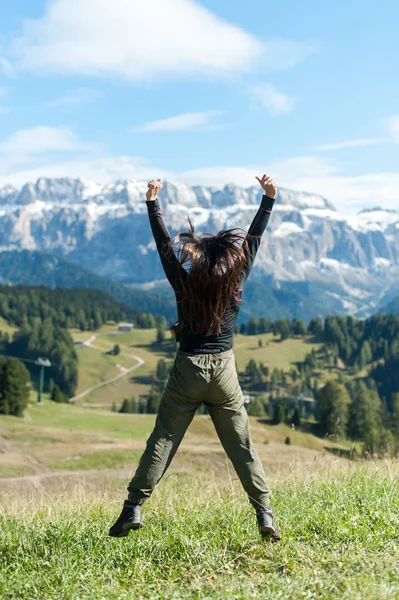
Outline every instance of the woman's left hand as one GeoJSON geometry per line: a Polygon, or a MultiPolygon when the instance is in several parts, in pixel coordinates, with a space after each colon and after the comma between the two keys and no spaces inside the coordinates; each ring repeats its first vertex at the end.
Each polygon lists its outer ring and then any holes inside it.
{"type": "Polygon", "coordinates": [[[159,191],[161,190],[163,186],[162,187],[161,179],[157,179],[159,180],[151,180],[148,184],[148,190],[146,196],[147,201],[152,201],[156,199],[159,191]]]}

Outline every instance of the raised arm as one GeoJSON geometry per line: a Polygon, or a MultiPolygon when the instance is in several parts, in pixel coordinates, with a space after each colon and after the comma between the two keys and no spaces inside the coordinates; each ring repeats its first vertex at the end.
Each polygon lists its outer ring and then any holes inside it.
{"type": "Polygon", "coordinates": [[[157,195],[162,188],[161,180],[153,180],[148,183],[147,200],[147,206],[151,229],[166,277],[176,292],[178,284],[178,269],[179,263],[173,251],[169,245],[171,238],[170,234],[165,224],[157,195]]]}
{"type": "Polygon", "coordinates": [[[246,281],[252,269],[258,249],[260,245],[262,236],[267,226],[274,203],[277,192],[277,187],[275,181],[270,177],[265,174],[262,178],[256,177],[264,192],[260,207],[252,222],[245,240],[244,247],[246,262],[242,272],[242,284],[246,281]]]}

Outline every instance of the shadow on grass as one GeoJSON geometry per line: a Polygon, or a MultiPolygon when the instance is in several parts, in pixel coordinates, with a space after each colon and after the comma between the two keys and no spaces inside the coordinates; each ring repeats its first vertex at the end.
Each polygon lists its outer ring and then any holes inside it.
{"type": "Polygon", "coordinates": [[[324,450],[336,456],[350,460],[353,460],[355,456],[352,449],[348,450],[349,449],[344,449],[337,447],[332,447],[324,446],[324,450]]]}
{"type": "MultiPolygon", "coordinates": [[[[310,434],[316,437],[321,438],[325,437],[324,433],[322,432],[318,423],[314,422],[302,421],[299,426],[295,427],[295,431],[310,434]]],[[[272,418],[261,418],[256,420],[258,423],[269,426],[275,426],[277,425],[272,418]]],[[[291,426],[291,422],[285,421],[282,423],[288,426],[291,426]]]]}
{"type": "Polygon", "coordinates": [[[136,349],[144,349],[151,352],[158,354],[164,355],[164,356],[169,358],[173,358],[177,351],[177,347],[175,343],[167,341],[160,343],[155,341],[149,344],[139,344],[129,345],[129,348],[136,349]]]}

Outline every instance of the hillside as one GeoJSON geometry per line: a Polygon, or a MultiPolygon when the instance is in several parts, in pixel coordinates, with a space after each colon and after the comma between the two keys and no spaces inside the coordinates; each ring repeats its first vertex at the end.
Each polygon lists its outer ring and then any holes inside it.
{"type": "Polygon", "coordinates": [[[83,268],[78,264],[72,263],[62,257],[39,252],[24,251],[0,252],[0,280],[15,285],[21,284],[46,286],[52,288],[58,287],[63,288],[82,288],[97,289],[107,293],[133,311],[140,312],[150,312],[154,314],[162,314],[172,321],[175,317],[176,310],[172,292],[166,298],[153,293],[129,288],[118,282],[95,274],[83,268]]]}
{"type": "MultiPolygon", "coordinates": [[[[133,311],[144,311],[164,315],[170,322],[176,318],[175,296],[167,282],[158,283],[145,289],[125,285],[117,281],[97,275],[59,256],[33,251],[0,251],[0,281],[16,284],[41,285],[50,287],[98,289],[107,293],[133,311]]],[[[254,277],[249,280],[245,290],[245,299],[239,317],[239,322],[247,321],[250,317],[262,314],[273,320],[280,318],[302,318],[308,321],[316,315],[326,316],[330,314],[345,314],[346,312],[336,294],[328,293],[321,283],[296,284],[284,282],[277,288],[254,277]]]]}
{"type": "Polygon", "coordinates": [[[399,296],[395,298],[386,305],[382,307],[380,312],[385,312],[392,315],[399,316],[399,296]]]}

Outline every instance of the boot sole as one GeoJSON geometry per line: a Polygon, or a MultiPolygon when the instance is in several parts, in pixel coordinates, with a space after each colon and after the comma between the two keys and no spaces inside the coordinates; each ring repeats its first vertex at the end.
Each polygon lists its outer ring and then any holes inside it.
{"type": "Polygon", "coordinates": [[[281,540],[281,536],[277,533],[276,532],[275,528],[271,526],[269,527],[265,526],[260,528],[260,533],[262,538],[267,541],[272,541],[270,542],[276,543],[280,541],[281,540]]]}
{"type": "Polygon", "coordinates": [[[123,527],[119,533],[115,535],[109,534],[111,537],[120,538],[127,537],[132,529],[134,531],[138,530],[142,527],[142,523],[133,523],[133,524],[123,527]]]}

